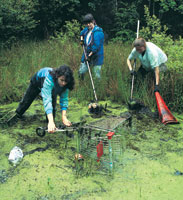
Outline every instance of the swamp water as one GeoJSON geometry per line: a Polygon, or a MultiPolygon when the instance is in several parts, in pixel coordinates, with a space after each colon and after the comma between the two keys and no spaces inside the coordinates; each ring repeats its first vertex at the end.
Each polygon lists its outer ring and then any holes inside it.
{"type": "MultiPolygon", "coordinates": [[[[73,200],[77,199],[82,200],[163,200],[182,200],[183,194],[183,124],[181,116],[175,116],[181,124],[163,126],[159,121],[142,112],[136,113],[132,113],[132,126],[127,128],[123,132],[122,151],[120,159],[121,163],[115,169],[112,176],[96,167],[98,164],[95,159],[86,158],[81,162],[75,162],[75,153],[77,150],[77,142],[75,137],[67,137],[66,140],[62,133],[47,134],[42,138],[36,135],[35,131],[37,127],[46,126],[44,112],[41,101],[35,101],[23,118],[11,127],[1,126],[0,131],[0,199],[5,200],[73,200]],[[9,153],[14,146],[18,146],[23,150],[24,156],[22,161],[16,166],[11,165],[8,161],[8,157],[9,153]]],[[[121,113],[128,112],[127,107],[108,102],[108,110],[111,111],[99,119],[93,118],[87,113],[87,104],[79,105],[74,99],[70,101],[70,106],[68,112],[68,119],[74,122],[84,120],[94,125],[100,120],[113,115],[120,116],[121,113]]],[[[17,103],[0,106],[0,114],[1,118],[17,107],[17,103]]],[[[58,110],[56,121],[59,122],[60,115],[58,110]]]]}

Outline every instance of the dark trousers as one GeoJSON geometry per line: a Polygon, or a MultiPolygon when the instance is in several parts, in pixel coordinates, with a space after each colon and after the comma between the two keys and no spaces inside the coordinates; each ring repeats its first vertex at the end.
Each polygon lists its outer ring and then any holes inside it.
{"type": "MultiPolygon", "coordinates": [[[[38,83],[36,83],[36,75],[34,75],[31,80],[29,86],[26,91],[23,98],[22,99],[19,104],[18,108],[16,109],[16,113],[21,117],[30,106],[35,99],[39,94],[41,92],[41,88],[40,90],[38,83]]],[[[56,95],[53,95],[54,93],[52,90],[52,100],[53,112],[53,116],[55,119],[56,109],[56,95]]]]}
{"type": "Polygon", "coordinates": [[[156,79],[155,75],[155,71],[154,70],[148,71],[147,71],[141,66],[140,66],[137,72],[137,77],[138,77],[142,80],[148,75],[149,75],[153,78],[154,82],[156,79]]]}
{"type": "Polygon", "coordinates": [[[148,88],[150,88],[157,83],[156,82],[155,72],[154,70],[148,71],[147,71],[141,66],[140,66],[137,72],[136,83],[137,87],[139,87],[140,88],[142,84],[143,86],[145,78],[147,81],[148,79],[148,88]]]}

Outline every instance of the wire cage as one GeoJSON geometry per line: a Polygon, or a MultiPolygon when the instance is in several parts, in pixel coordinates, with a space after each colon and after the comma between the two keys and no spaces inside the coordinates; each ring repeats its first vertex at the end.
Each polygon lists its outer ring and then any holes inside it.
{"type": "Polygon", "coordinates": [[[109,118],[103,119],[97,121],[92,124],[86,125],[79,129],[78,134],[77,150],[81,156],[80,156],[84,162],[89,162],[93,166],[92,168],[98,171],[112,174],[116,168],[120,165],[122,165],[122,157],[125,146],[125,138],[124,136],[127,130],[127,128],[130,124],[130,116],[123,117],[117,116],[110,116],[109,118]]]}

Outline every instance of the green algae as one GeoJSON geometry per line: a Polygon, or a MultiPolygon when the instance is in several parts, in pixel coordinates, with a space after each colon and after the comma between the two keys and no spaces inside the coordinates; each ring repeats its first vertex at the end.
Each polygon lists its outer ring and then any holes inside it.
{"type": "MultiPolygon", "coordinates": [[[[99,199],[112,200],[110,199],[141,200],[158,200],[171,199],[181,200],[183,193],[182,189],[183,183],[183,177],[174,175],[176,170],[183,171],[183,136],[182,132],[183,128],[183,124],[165,126],[158,121],[153,119],[143,114],[133,115],[132,126],[123,136],[124,142],[122,156],[122,164],[115,171],[113,177],[108,176],[108,174],[99,172],[96,167],[96,161],[89,158],[79,165],[80,169],[78,174],[74,157],[77,150],[75,138],[70,138],[64,139],[64,134],[59,133],[49,134],[42,138],[36,135],[35,129],[40,126],[46,127],[44,111],[40,101],[35,101],[26,113],[24,118],[13,126],[0,129],[0,181],[0,197],[4,200],[30,200],[50,200],[58,199],[69,200],[75,199],[88,200],[99,199]],[[18,146],[22,148],[23,152],[27,152],[20,164],[14,167],[8,162],[8,155],[10,151],[14,146],[18,146]],[[39,148],[46,149],[43,151],[32,151],[39,148]]],[[[77,122],[84,119],[89,123],[100,120],[91,117],[87,111],[87,101],[79,105],[75,99],[71,99],[67,117],[73,122],[77,122]]],[[[129,110],[125,106],[108,102],[108,109],[112,112],[106,114],[107,116],[114,115],[118,115],[129,110]]],[[[17,103],[1,106],[1,113],[16,109],[17,103]]],[[[59,124],[60,115],[58,111],[56,121],[59,124]]],[[[106,119],[104,114],[101,119],[106,119]]],[[[175,115],[180,119],[182,116],[175,115]]],[[[104,104],[107,102],[100,102],[104,104]]]]}

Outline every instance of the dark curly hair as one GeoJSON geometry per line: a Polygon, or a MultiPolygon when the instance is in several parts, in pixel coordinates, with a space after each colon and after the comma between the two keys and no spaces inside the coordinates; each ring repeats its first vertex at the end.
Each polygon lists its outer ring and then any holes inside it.
{"type": "Polygon", "coordinates": [[[73,90],[75,83],[72,70],[71,70],[69,66],[68,66],[65,65],[61,66],[55,69],[52,69],[54,70],[49,72],[53,78],[53,79],[56,83],[58,77],[63,76],[65,76],[65,81],[68,83],[64,86],[65,88],[66,89],[73,90]]]}

